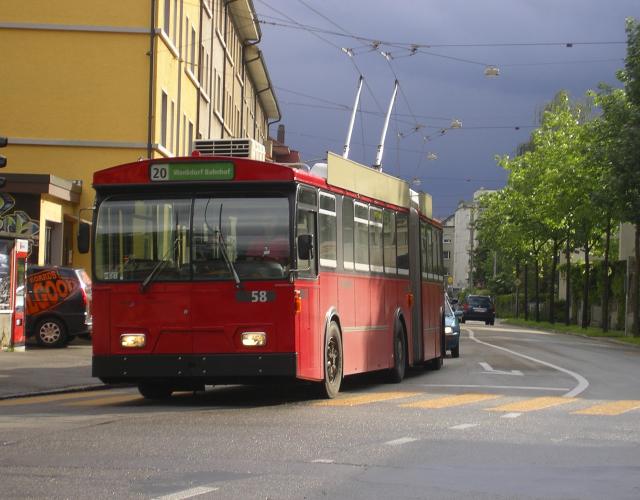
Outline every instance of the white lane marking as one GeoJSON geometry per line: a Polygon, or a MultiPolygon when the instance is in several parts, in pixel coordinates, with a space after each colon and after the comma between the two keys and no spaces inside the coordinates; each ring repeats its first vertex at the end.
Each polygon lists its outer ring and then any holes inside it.
{"type": "Polygon", "coordinates": [[[570,370],[558,366],[509,349],[482,341],[475,337],[473,330],[467,328],[470,338],[477,343],[498,349],[511,354],[536,363],[544,365],[556,370],[567,374],[577,380],[578,384],[570,391],[564,394],[563,397],[574,397],[588,389],[589,383],[586,378],[579,374],[570,370]]]}
{"type": "Polygon", "coordinates": [[[317,460],[313,460],[312,463],[331,464],[335,463],[335,461],[330,459],[315,459],[317,460]]]}
{"type": "Polygon", "coordinates": [[[502,414],[500,418],[503,418],[512,419],[520,417],[523,414],[519,412],[512,412],[508,413],[502,414]]]}
{"type": "Polygon", "coordinates": [[[418,440],[417,438],[405,437],[404,438],[400,438],[395,440],[388,441],[384,443],[385,445],[396,446],[416,441],[418,440]]]}
{"type": "Polygon", "coordinates": [[[450,429],[455,430],[462,430],[474,427],[480,425],[478,424],[462,424],[454,426],[448,428],[450,429]]]}
{"type": "Polygon", "coordinates": [[[513,370],[509,371],[497,370],[491,367],[491,365],[485,362],[478,362],[485,371],[484,373],[496,374],[505,375],[512,375],[523,376],[523,373],[519,370],[513,370]]]}
{"type": "Polygon", "coordinates": [[[189,489],[180,491],[172,494],[166,495],[159,497],[157,497],[153,500],[182,500],[198,496],[218,490],[220,488],[214,487],[196,487],[189,489]]]}
{"type": "Polygon", "coordinates": [[[489,327],[475,326],[474,328],[481,330],[489,330],[502,333],[502,332],[517,333],[525,333],[539,335],[545,335],[550,336],[557,335],[557,333],[534,330],[516,329],[489,327]]]}
{"type": "Polygon", "coordinates": [[[497,385],[471,384],[462,385],[456,384],[420,384],[421,386],[430,387],[453,388],[475,388],[498,389],[509,389],[532,390],[556,391],[560,392],[569,390],[569,388],[546,387],[526,386],[497,385]]]}

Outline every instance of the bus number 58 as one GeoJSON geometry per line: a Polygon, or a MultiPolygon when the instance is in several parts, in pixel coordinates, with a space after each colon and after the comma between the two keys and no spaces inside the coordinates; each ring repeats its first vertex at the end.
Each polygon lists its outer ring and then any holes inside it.
{"type": "Polygon", "coordinates": [[[255,303],[258,302],[267,302],[268,298],[267,291],[263,290],[259,290],[261,291],[252,291],[251,294],[251,302],[255,303]]]}

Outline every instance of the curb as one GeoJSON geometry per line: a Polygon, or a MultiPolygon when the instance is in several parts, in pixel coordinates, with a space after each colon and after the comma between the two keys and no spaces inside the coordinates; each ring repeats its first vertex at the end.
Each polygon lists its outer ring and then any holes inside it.
{"type": "Polygon", "coordinates": [[[22,398],[26,398],[38,396],[61,394],[77,392],[87,392],[112,389],[114,386],[103,384],[98,384],[94,385],[74,386],[69,387],[54,389],[30,392],[13,394],[5,396],[0,396],[0,401],[22,398]]]}

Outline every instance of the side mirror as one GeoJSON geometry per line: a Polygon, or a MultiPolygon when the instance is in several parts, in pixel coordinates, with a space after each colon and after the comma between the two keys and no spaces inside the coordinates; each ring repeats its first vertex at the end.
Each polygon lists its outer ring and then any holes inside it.
{"type": "Polygon", "coordinates": [[[90,248],[90,235],[91,229],[89,224],[85,222],[80,222],[78,232],[77,243],[78,249],[81,254],[85,254],[89,252],[90,248]]]}
{"type": "Polygon", "coordinates": [[[303,234],[298,236],[297,241],[298,254],[298,258],[304,260],[309,260],[313,259],[314,253],[313,239],[313,235],[309,234],[303,234]]]}

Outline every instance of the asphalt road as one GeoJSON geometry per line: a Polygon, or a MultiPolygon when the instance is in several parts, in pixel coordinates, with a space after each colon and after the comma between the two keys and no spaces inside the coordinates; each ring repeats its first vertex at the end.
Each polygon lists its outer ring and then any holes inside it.
{"type": "Polygon", "coordinates": [[[251,387],[221,386],[200,394],[182,393],[163,403],[145,401],[131,388],[0,401],[0,498],[100,498],[341,499],[403,498],[488,499],[640,499],[640,350],[603,341],[471,323],[464,327],[460,359],[447,359],[442,371],[413,370],[402,384],[387,384],[379,374],[347,379],[340,397],[330,401],[309,399],[308,386],[251,387]]]}

